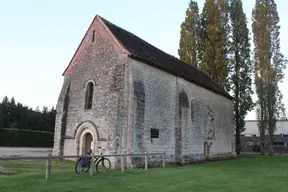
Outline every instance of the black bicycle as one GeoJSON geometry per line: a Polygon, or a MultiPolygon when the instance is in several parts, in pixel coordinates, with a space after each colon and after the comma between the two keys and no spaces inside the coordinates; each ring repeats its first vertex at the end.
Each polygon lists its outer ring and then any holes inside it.
{"type": "MultiPolygon", "coordinates": [[[[105,157],[101,156],[101,157],[94,157],[94,162],[93,162],[96,168],[96,170],[98,173],[102,172],[106,172],[110,170],[111,166],[111,163],[109,159],[105,157]]],[[[75,170],[77,174],[86,173],[89,171],[91,162],[91,157],[89,157],[83,156],[85,157],[80,157],[77,162],[75,166],[75,170]]],[[[103,154],[103,151],[101,151],[101,155],[103,154]]],[[[92,153],[88,153],[89,156],[92,153]]]]}

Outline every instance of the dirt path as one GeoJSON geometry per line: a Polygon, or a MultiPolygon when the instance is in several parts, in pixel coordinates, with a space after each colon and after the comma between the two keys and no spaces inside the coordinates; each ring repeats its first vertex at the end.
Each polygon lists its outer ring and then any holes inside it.
{"type": "Polygon", "coordinates": [[[15,156],[40,156],[47,155],[52,152],[52,148],[33,148],[15,147],[0,147],[0,157],[15,156]]]}

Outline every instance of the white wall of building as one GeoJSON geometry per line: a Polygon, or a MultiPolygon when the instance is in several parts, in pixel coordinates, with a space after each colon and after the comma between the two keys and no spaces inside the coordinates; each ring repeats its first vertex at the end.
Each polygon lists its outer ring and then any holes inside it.
{"type": "MultiPolygon", "coordinates": [[[[247,120],[245,126],[246,130],[240,134],[248,135],[252,135],[256,134],[258,136],[260,135],[258,129],[257,120],[247,120]]],[[[275,135],[286,134],[288,134],[288,120],[281,120],[276,123],[277,130],[275,131],[275,135]]]]}

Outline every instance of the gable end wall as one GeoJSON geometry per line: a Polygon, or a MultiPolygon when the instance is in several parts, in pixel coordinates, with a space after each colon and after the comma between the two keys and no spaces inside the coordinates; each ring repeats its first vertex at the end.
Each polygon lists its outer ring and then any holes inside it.
{"type": "Polygon", "coordinates": [[[125,66],[127,62],[127,56],[121,52],[119,47],[97,17],[91,25],[86,34],[81,45],[79,47],[72,60],[70,65],[65,73],[63,86],[58,99],[57,108],[57,113],[55,129],[54,153],[59,154],[60,147],[61,127],[63,115],[64,115],[63,108],[64,97],[66,93],[67,86],[70,82],[69,104],[68,104],[64,148],[64,155],[79,155],[79,144],[75,137],[79,125],[84,124],[94,125],[89,127],[99,134],[95,136],[98,137],[94,147],[96,155],[100,153],[99,147],[106,150],[107,153],[112,154],[116,153],[116,146],[119,146],[114,139],[117,129],[122,129],[117,124],[117,118],[118,114],[123,114],[123,95],[125,70],[125,66]],[[92,109],[84,110],[85,96],[85,86],[89,80],[94,82],[93,102],[92,109]],[[92,43],[92,34],[95,29],[95,39],[92,43]]]}

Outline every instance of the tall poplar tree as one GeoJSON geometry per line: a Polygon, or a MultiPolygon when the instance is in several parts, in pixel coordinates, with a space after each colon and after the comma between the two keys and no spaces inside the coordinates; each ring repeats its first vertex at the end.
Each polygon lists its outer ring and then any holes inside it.
{"type": "Polygon", "coordinates": [[[199,10],[198,5],[196,1],[191,0],[189,4],[189,6],[186,11],[186,15],[185,19],[182,23],[181,26],[180,39],[178,52],[180,59],[181,60],[189,64],[191,64],[197,67],[199,62],[198,59],[199,45],[200,25],[199,10]]]}
{"type": "Polygon", "coordinates": [[[250,58],[249,30],[247,26],[247,22],[245,13],[243,11],[242,4],[242,0],[230,0],[230,15],[232,35],[231,52],[232,52],[231,67],[231,89],[233,94],[234,100],[234,118],[236,126],[236,138],[235,136],[236,150],[237,154],[241,153],[240,152],[240,133],[245,130],[245,119],[247,112],[253,110],[253,103],[251,95],[253,94],[252,87],[252,81],[251,76],[253,72],[252,69],[252,64],[250,58]]]}
{"type": "Polygon", "coordinates": [[[205,49],[205,43],[206,39],[210,39],[209,38],[207,27],[207,3],[205,3],[201,13],[199,17],[200,19],[200,25],[199,30],[200,32],[198,45],[199,49],[198,57],[199,63],[199,68],[204,71],[207,71],[208,67],[205,62],[202,62],[205,49]]]}
{"type": "Polygon", "coordinates": [[[273,136],[276,129],[276,122],[278,118],[285,115],[285,109],[282,100],[283,96],[279,88],[279,83],[283,82],[284,76],[284,72],[287,63],[283,55],[280,50],[280,40],[279,35],[280,33],[279,18],[276,4],[274,0],[256,0],[256,3],[252,13],[253,17],[253,23],[252,25],[254,37],[254,67],[256,91],[258,96],[257,109],[259,120],[258,124],[260,133],[261,147],[262,154],[264,154],[265,131],[267,131],[269,138],[269,154],[273,155],[273,136]]]}
{"type": "Polygon", "coordinates": [[[227,0],[206,0],[204,6],[201,16],[201,24],[204,26],[201,26],[201,33],[203,32],[201,41],[200,46],[203,51],[201,59],[200,68],[204,71],[209,75],[219,84],[228,91],[229,89],[229,85],[228,81],[229,75],[229,53],[230,47],[229,35],[230,31],[229,22],[229,5],[227,0]]]}

